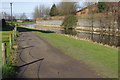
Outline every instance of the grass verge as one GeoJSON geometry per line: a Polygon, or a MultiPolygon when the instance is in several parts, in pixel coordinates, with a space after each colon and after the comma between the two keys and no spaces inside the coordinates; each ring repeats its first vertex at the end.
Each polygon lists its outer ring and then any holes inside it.
{"type": "MultiPolygon", "coordinates": [[[[14,67],[17,63],[16,55],[17,53],[17,48],[14,48],[14,46],[11,50],[10,47],[9,39],[10,35],[10,34],[14,33],[13,32],[11,28],[10,29],[10,25],[7,25],[7,27],[3,27],[2,31],[0,31],[1,37],[3,39],[0,39],[1,44],[2,43],[6,43],[7,58],[7,63],[4,67],[4,65],[2,65],[2,70],[4,70],[4,78],[11,78],[15,77],[15,76],[17,72],[16,68],[17,69],[18,68],[14,67]]],[[[13,46],[17,45],[17,37],[16,35],[15,40],[11,39],[13,40],[12,43],[13,41],[13,46]]],[[[17,34],[18,36],[18,31],[17,34]]],[[[9,24],[8,22],[7,24],[9,24]]],[[[0,48],[1,50],[1,46],[0,48]]],[[[1,56],[1,52],[0,54],[1,56]]],[[[2,57],[1,58],[2,60],[2,57]]]]}
{"type": "Polygon", "coordinates": [[[94,70],[100,75],[104,78],[118,78],[118,49],[113,48],[101,45],[95,43],[82,40],[77,40],[73,38],[68,37],[54,33],[45,33],[47,32],[31,29],[26,28],[29,30],[46,40],[50,43],[55,47],[60,49],[61,50],[66,54],[73,57],[74,58],[81,61],[82,62],[83,62],[94,70]]]}

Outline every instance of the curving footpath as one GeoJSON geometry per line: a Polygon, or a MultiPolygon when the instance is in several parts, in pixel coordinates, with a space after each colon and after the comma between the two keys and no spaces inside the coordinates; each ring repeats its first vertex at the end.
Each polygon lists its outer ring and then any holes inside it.
{"type": "Polygon", "coordinates": [[[91,70],[88,66],[81,62],[77,60],[76,60],[60,51],[60,50],[54,47],[46,41],[40,37],[33,33],[22,28],[19,28],[20,36],[18,42],[19,49],[18,50],[18,60],[19,72],[17,76],[17,78],[99,78],[99,77],[95,71],[91,70]]]}

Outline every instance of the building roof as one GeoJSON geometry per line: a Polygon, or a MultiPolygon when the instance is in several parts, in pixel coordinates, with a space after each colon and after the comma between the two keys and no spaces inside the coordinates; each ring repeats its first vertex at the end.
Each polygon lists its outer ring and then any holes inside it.
{"type": "Polygon", "coordinates": [[[82,8],[83,9],[76,11],[79,12],[80,12],[90,7],[97,6],[98,4],[99,3],[95,3],[95,4],[87,6],[88,7],[82,8]]]}

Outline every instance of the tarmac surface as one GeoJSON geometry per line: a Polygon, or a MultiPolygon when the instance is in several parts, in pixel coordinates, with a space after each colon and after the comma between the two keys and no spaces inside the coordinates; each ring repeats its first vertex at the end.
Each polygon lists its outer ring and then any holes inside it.
{"type": "Polygon", "coordinates": [[[35,34],[30,31],[25,30],[27,29],[19,28],[20,36],[18,39],[18,60],[19,72],[17,76],[17,78],[99,78],[99,77],[95,71],[94,71],[89,67],[83,63],[78,60],[75,59],[70,56],[69,56],[65,54],[61,51],[58,49],[54,47],[45,40],[35,34]]]}

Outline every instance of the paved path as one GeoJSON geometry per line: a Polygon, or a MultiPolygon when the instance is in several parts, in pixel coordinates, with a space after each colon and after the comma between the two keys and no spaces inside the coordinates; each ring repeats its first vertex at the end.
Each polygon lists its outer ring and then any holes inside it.
{"type": "Polygon", "coordinates": [[[62,52],[56,48],[51,45],[46,41],[41,38],[33,33],[21,28],[22,29],[19,29],[21,36],[20,34],[19,40],[19,44],[18,42],[19,47],[18,54],[18,59],[19,61],[18,66],[20,67],[19,70],[20,70],[18,74],[17,78],[98,78],[97,74],[96,72],[92,70],[84,64],[79,61],[74,59],[71,57],[66,55],[62,52]]]}

